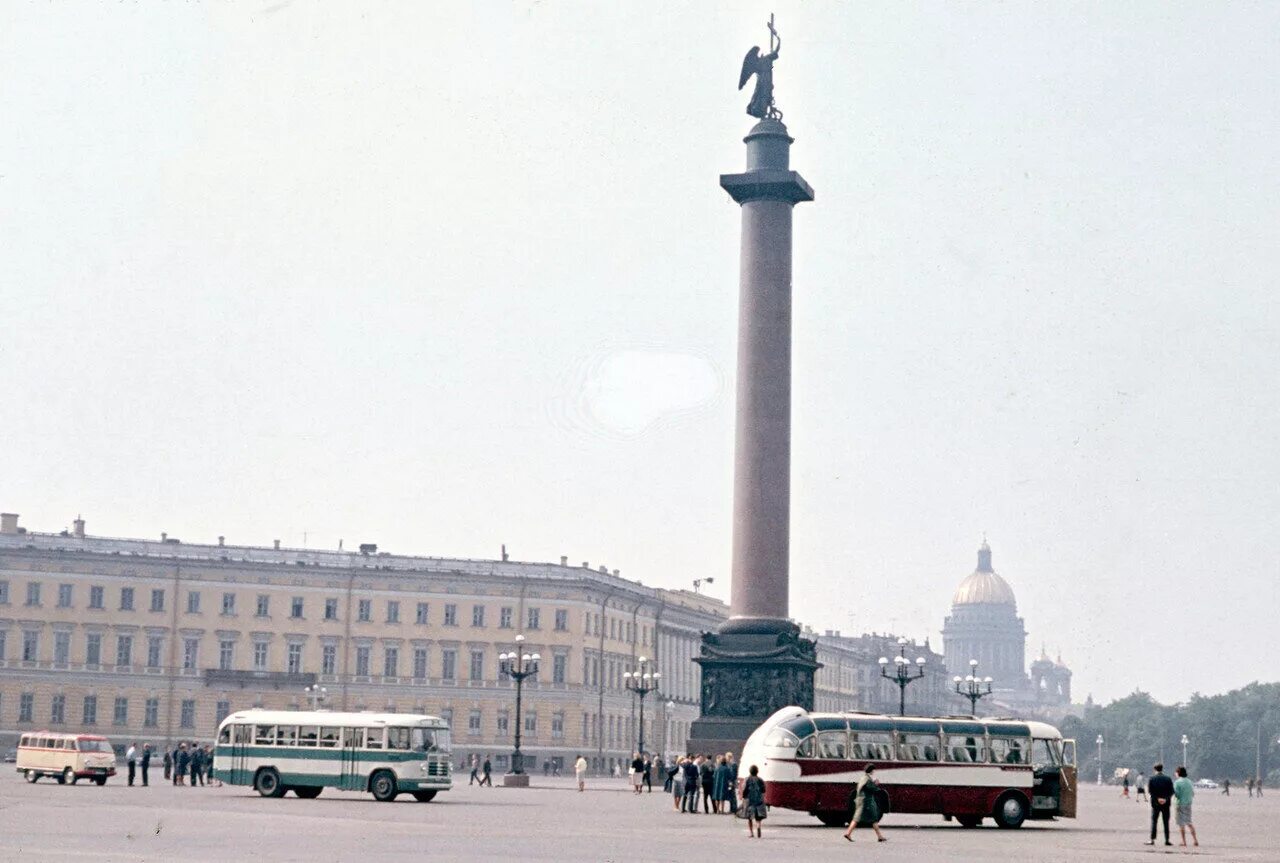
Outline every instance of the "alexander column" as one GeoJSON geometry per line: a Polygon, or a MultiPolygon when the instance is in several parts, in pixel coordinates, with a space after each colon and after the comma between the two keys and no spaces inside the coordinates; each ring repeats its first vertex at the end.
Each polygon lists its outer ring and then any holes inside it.
{"type": "Polygon", "coordinates": [[[780,39],[770,16],[770,53],[753,47],[744,60],[739,90],[755,75],[755,90],[746,113],[760,119],[746,137],[746,172],[720,176],[720,184],[742,209],[735,443],[734,508],[730,619],[715,633],[705,633],[698,661],[702,668],[702,711],[691,729],[690,752],[739,752],[747,736],[774,711],[790,704],[812,709],[816,645],[802,636],[788,615],[790,453],[792,206],[814,199],[813,189],[789,164],[790,137],[773,100],[772,68],[780,53],[780,39]]]}

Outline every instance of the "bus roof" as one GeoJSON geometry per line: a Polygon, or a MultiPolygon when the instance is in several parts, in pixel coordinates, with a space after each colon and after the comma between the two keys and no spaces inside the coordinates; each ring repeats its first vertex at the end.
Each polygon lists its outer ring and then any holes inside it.
{"type": "Polygon", "coordinates": [[[290,711],[250,709],[231,713],[219,726],[231,723],[248,723],[270,725],[367,726],[417,725],[444,728],[448,725],[442,718],[426,714],[316,711],[290,711]]]}
{"type": "Polygon", "coordinates": [[[945,733],[974,733],[974,729],[985,729],[988,734],[1061,738],[1058,728],[1043,722],[1005,718],[988,718],[958,716],[936,717],[896,716],[858,711],[848,711],[836,713],[809,712],[799,708],[786,708],[774,714],[765,724],[789,726],[797,720],[810,720],[818,731],[848,726],[854,730],[875,731],[936,731],[940,728],[945,733]]]}

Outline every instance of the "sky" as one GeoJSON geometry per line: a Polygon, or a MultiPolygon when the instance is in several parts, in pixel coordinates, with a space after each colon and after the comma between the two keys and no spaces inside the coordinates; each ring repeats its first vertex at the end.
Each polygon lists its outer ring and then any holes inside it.
{"type": "Polygon", "coordinates": [[[985,534],[1027,624],[1029,661],[1043,644],[1074,669],[1076,693],[1107,701],[1139,688],[1169,702],[1276,677],[1280,500],[1280,312],[1275,295],[1280,214],[1280,5],[1263,3],[306,3],[0,4],[0,506],[33,530],[61,530],[82,513],[90,534],[332,548],[370,542],[397,553],[529,560],[602,563],[646,584],[678,588],[710,576],[709,593],[728,598],[739,218],[717,175],[743,169],[748,93],[735,90],[743,54],[766,41],[771,10],[782,38],[774,91],[795,142],[791,161],[817,191],[795,214],[791,615],[818,630],[900,631],[939,644],[943,617],[985,534]]]}

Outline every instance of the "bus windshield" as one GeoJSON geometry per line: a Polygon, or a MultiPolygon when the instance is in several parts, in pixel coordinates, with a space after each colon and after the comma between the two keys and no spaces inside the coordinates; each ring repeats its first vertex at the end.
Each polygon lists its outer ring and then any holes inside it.
{"type": "Polygon", "coordinates": [[[113,750],[107,741],[103,740],[81,739],[77,741],[77,750],[84,752],[94,752],[113,753],[113,750]]]}
{"type": "Polygon", "coordinates": [[[412,741],[411,746],[414,751],[426,751],[449,750],[450,746],[449,733],[448,729],[438,729],[415,727],[412,730],[412,741]]]}

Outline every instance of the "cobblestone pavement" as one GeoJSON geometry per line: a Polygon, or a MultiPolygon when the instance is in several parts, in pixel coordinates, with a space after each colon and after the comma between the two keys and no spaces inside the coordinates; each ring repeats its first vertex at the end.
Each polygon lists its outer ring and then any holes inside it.
{"type": "Polygon", "coordinates": [[[888,816],[884,825],[890,842],[878,845],[860,833],[852,846],[806,815],[774,809],[765,823],[764,840],[748,840],[742,823],[728,816],[680,815],[672,811],[670,796],[658,793],[635,797],[617,780],[592,780],[586,793],[577,793],[570,779],[534,777],[531,789],[482,788],[460,785],[426,805],[405,797],[393,804],[377,803],[370,796],[326,790],[318,800],[262,799],[247,788],[176,788],[161,781],[148,788],[129,788],[117,777],[102,788],[93,785],[59,786],[47,780],[29,786],[7,764],[0,776],[0,861],[52,860],[137,861],[338,861],[373,860],[686,861],[728,854],[730,859],[928,861],[1129,861],[1194,856],[1226,861],[1280,860],[1280,851],[1268,828],[1280,817],[1280,790],[1263,800],[1200,791],[1194,808],[1204,844],[1198,851],[1176,847],[1145,847],[1147,805],[1121,799],[1116,789],[1083,787],[1080,820],[1029,824],[1018,830],[965,830],[934,817],[888,816]]]}

